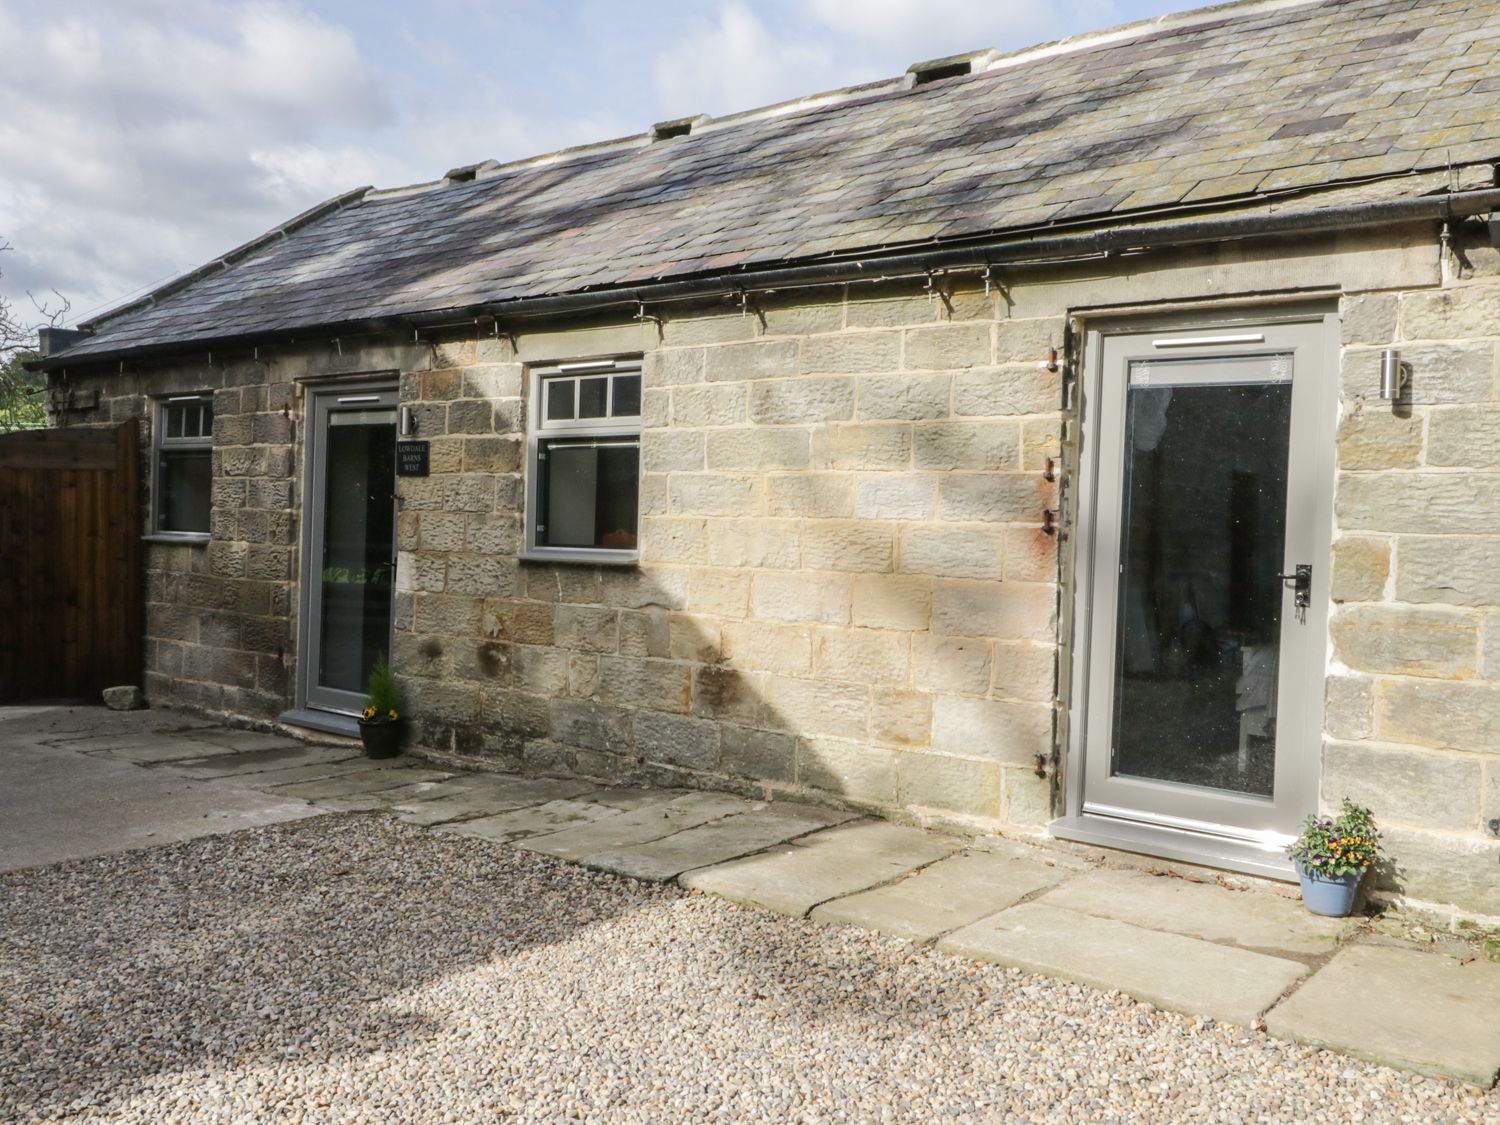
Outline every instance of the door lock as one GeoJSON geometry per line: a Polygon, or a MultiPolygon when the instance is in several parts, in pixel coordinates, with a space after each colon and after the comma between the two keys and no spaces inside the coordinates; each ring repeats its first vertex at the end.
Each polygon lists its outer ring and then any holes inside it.
{"type": "Polygon", "coordinates": [[[1311,564],[1296,564],[1292,573],[1281,573],[1276,576],[1284,583],[1290,583],[1294,592],[1294,607],[1298,622],[1305,625],[1307,609],[1310,605],[1313,568],[1311,564]]]}

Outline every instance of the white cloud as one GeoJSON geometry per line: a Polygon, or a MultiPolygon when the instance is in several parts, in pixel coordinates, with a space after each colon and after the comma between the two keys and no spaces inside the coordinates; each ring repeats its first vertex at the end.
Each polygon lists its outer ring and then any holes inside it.
{"type": "Polygon", "coordinates": [[[825,77],[832,69],[828,49],[776,38],[748,7],[737,0],[721,4],[712,20],[698,24],[658,54],[653,64],[653,77],[659,103],[669,118],[699,113],[720,114],[813,92],[830,84],[825,77]]]}

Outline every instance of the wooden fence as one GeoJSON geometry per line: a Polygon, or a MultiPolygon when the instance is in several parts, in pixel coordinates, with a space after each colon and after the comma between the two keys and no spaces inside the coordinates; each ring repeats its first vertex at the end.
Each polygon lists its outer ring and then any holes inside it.
{"type": "Polygon", "coordinates": [[[134,421],[113,428],[45,430],[0,435],[0,703],[66,698],[97,701],[104,686],[139,683],[142,663],[140,506],[138,428],[134,421]]]}

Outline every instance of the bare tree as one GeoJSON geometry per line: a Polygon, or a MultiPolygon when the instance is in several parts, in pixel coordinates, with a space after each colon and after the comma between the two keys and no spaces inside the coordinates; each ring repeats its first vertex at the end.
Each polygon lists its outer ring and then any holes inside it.
{"type": "MultiPolygon", "coordinates": [[[[0,294],[0,432],[45,425],[46,419],[43,397],[45,378],[39,374],[27,371],[23,364],[34,356],[38,328],[60,326],[70,307],[69,301],[53,291],[54,301],[40,301],[27,292],[35,312],[25,319],[11,302],[0,294]]],[[[9,243],[0,240],[0,254],[11,249],[9,243]]]]}

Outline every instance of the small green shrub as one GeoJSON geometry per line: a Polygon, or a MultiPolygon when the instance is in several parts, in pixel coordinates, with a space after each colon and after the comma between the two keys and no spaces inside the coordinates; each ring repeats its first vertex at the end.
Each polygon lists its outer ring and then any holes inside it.
{"type": "Polygon", "coordinates": [[[1375,863],[1379,855],[1379,834],[1374,825],[1371,811],[1344,798],[1340,815],[1333,817],[1308,816],[1299,837],[1288,848],[1288,855],[1305,869],[1334,877],[1363,872],[1375,863]]]}
{"type": "Polygon", "coordinates": [[[368,679],[367,694],[363,716],[364,720],[396,721],[400,716],[402,701],[399,685],[387,661],[381,660],[373,668],[368,679]]]}

